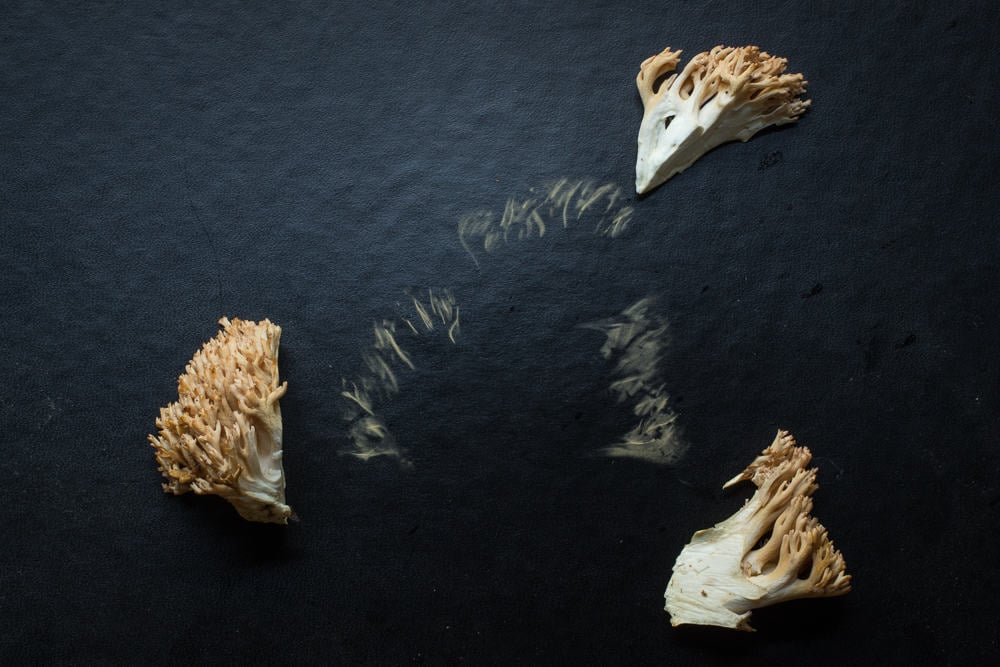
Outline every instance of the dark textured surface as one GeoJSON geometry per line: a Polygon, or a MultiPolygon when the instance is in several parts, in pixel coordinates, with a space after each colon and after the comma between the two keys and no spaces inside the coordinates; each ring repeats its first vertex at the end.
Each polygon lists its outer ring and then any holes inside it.
{"type": "Polygon", "coordinates": [[[488,663],[677,664],[714,660],[970,664],[1000,652],[994,602],[1000,595],[1000,419],[997,205],[998,12],[996,3],[737,3],[661,2],[503,3],[503,9],[431,3],[107,3],[7,2],[0,12],[0,292],[0,348],[0,661],[4,663],[488,663]],[[639,62],[669,44],[691,55],[719,43],[757,43],[808,76],[813,108],[797,125],[718,149],[647,197],[632,198],[634,226],[614,241],[555,229],[543,239],[510,244],[475,266],[457,240],[458,217],[477,208],[501,212],[506,200],[556,177],[590,178],[631,189],[640,104],[632,82],[639,62]],[[821,469],[816,511],[846,557],[856,588],[847,598],[796,603],[754,613],[755,635],[670,627],[661,600],[673,560],[692,532],[730,515],[749,491],[721,492],[720,486],[766,445],[780,424],[813,449],[821,469]],[[176,376],[223,315],[275,320],[281,327],[288,499],[303,521],[287,528],[247,525],[218,499],[164,496],[146,439],[159,407],[176,396],[176,376]],[[416,365],[384,412],[414,467],[348,458],[339,389],[371,342],[371,323],[398,313],[408,287],[450,287],[462,306],[462,335],[457,346],[432,338],[413,348],[416,365]],[[612,316],[646,295],[672,323],[662,374],[691,450],[675,468],[592,456],[629,427],[629,415],[609,398],[600,335],[575,325],[612,316]]]}

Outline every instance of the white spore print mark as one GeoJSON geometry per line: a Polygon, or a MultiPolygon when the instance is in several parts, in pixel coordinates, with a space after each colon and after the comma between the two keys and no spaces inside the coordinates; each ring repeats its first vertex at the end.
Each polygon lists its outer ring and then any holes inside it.
{"type": "Polygon", "coordinates": [[[528,197],[522,199],[512,197],[507,200],[502,214],[498,219],[493,210],[478,210],[466,215],[459,221],[458,230],[460,242],[478,266],[478,259],[473,247],[480,247],[488,254],[513,240],[519,241],[544,237],[552,226],[566,229],[589,222],[595,235],[615,238],[624,233],[632,221],[633,208],[623,204],[622,188],[614,184],[596,184],[593,180],[563,178],[539,188],[530,188],[528,197]]]}
{"type": "Polygon", "coordinates": [[[352,446],[343,453],[365,461],[380,457],[396,458],[401,465],[408,467],[413,464],[406,456],[379,411],[379,406],[400,392],[397,373],[406,369],[414,370],[416,365],[411,356],[398,341],[399,336],[422,336],[441,328],[452,344],[456,344],[460,332],[459,307],[453,294],[447,289],[428,289],[418,297],[411,294],[413,316],[396,319],[384,319],[373,324],[373,342],[362,353],[363,367],[351,378],[342,378],[341,396],[344,400],[343,419],[348,422],[348,435],[352,446]]]}
{"type": "Polygon", "coordinates": [[[688,447],[681,435],[677,422],[677,415],[670,405],[670,399],[661,376],[660,369],[663,350],[669,343],[669,326],[666,318],[653,312],[654,299],[645,297],[624,310],[617,316],[580,326],[605,333],[606,340],[600,351],[603,358],[614,362],[610,391],[618,403],[629,403],[638,421],[619,441],[603,449],[603,455],[614,457],[629,457],[660,464],[674,464],[681,458],[688,447]]]}

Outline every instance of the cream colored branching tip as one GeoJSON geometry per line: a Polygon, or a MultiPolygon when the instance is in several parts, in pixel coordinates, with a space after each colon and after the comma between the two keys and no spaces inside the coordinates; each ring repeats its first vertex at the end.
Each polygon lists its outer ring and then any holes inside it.
{"type": "Polygon", "coordinates": [[[755,46],[727,47],[720,45],[691,59],[680,73],[675,72],[681,52],[668,48],[642,62],[636,81],[644,112],[638,136],[638,154],[636,168],[636,192],[648,192],[688,167],[703,155],[720,144],[737,140],[745,142],[765,127],[795,122],[811,103],[801,98],[807,83],[801,74],[785,74],[786,59],[772,56],[755,46]]]}
{"type": "Polygon", "coordinates": [[[779,430],[774,442],[741,473],[725,484],[724,488],[746,480],[752,481],[758,488],[752,497],[731,517],[709,529],[697,531],[678,557],[665,593],[666,605],[673,626],[685,624],[711,625],[742,630],[752,630],[748,621],[753,609],[800,598],[840,596],[850,591],[851,576],[846,573],[844,558],[834,547],[825,528],[809,514],[813,506],[811,495],[816,491],[816,468],[806,469],[812,455],[807,447],[799,447],[789,432],[779,430]]]}
{"type": "Polygon", "coordinates": [[[190,492],[220,496],[232,504],[243,518],[251,521],[286,524],[293,513],[285,501],[285,482],[282,463],[282,422],[279,403],[287,388],[287,382],[279,384],[277,360],[281,328],[266,319],[258,323],[224,318],[218,320],[223,329],[195,354],[178,380],[178,400],[161,409],[157,424],[159,436],[149,436],[161,472],[167,481],[162,485],[165,492],[178,495],[190,492]]]}

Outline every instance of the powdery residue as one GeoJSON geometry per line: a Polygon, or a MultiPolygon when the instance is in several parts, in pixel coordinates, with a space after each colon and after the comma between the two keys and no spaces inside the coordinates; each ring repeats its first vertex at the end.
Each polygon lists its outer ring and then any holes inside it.
{"type": "Polygon", "coordinates": [[[383,456],[397,459],[404,466],[411,465],[378,410],[378,406],[399,393],[400,389],[397,373],[416,368],[414,361],[398,339],[402,336],[421,336],[441,329],[452,343],[456,345],[459,332],[459,306],[450,290],[428,290],[418,296],[411,295],[413,316],[396,319],[386,319],[373,324],[373,341],[362,353],[362,367],[354,378],[343,378],[341,396],[345,401],[343,417],[348,424],[348,435],[352,444],[344,453],[365,461],[383,456]]]}
{"type": "Polygon", "coordinates": [[[632,220],[633,208],[623,204],[622,188],[614,184],[598,184],[591,180],[563,178],[539,188],[532,188],[526,198],[509,198],[500,217],[491,210],[479,210],[466,215],[459,221],[458,232],[461,243],[478,265],[475,248],[481,247],[487,254],[514,240],[541,238],[553,227],[567,229],[575,225],[591,224],[596,235],[614,238],[625,232],[632,220]]]}
{"type": "Polygon", "coordinates": [[[669,327],[666,318],[652,311],[654,299],[644,298],[622,311],[619,315],[609,319],[582,325],[586,328],[601,331],[607,338],[600,351],[604,358],[614,362],[610,390],[617,402],[631,404],[633,414],[639,419],[634,427],[617,442],[603,449],[602,454],[614,457],[630,457],[661,464],[674,464],[681,458],[688,447],[681,435],[677,422],[677,415],[670,406],[670,400],[659,370],[663,350],[669,343],[669,327]]]}

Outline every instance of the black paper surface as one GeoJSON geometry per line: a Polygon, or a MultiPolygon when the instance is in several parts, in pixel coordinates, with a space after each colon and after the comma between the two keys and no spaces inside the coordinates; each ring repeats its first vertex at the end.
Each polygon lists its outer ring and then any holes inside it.
{"type": "Polygon", "coordinates": [[[665,664],[806,662],[983,663],[997,653],[1000,391],[997,211],[998,10],[996,3],[642,2],[379,3],[6,3],[0,15],[0,324],[0,444],[0,663],[89,664],[665,664]],[[815,511],[846,558],[855,588],[846,598],[799,601],[753,613],[754,635],[709,628],[671,628],[661,598],[675,558],[692,533],[728,517],[751,489],[720,490],[782,427],[811,448],[820,471],[815,511]],[[286,527],[249,525],[219,498],[164,495],[149,443],[159,407],[176,398],[176,376],[225,315],[280,324],[287,499],[302,521],[286,527]],[[634,195],[635,137],[643,111],[633,81],[641,61],[670,45],[689,57],[719,44],[758,44],[807,76],[813,107],[798,123],[718,148],[647,196],[634,195]],[[615,402],[615,363],[600,356],[605,334],[584,325],[613,319],[645,298],[650,316],[666,326],[656,375],[687,450],[672,465],[601,455],[637,422],[629,402],[615,402]],[[375,325],[392,322],[415,367],[395,366],[399,391],[380,400],[378,410],[404,457],[353,458],[342,390],[365,375],[375,325]],[[507,206],[541,198],[561,179],[605,197],[575,218],[545,211],[545,235],[463,247],[458,224],[473,213],[500,221],[507,206]],[[451,293],[461,313],[456,338],[420,328],[411,300],[427,297],[451,293]],[[594,231],[628,206],[630,225],[614,239],[594,231]]]}

